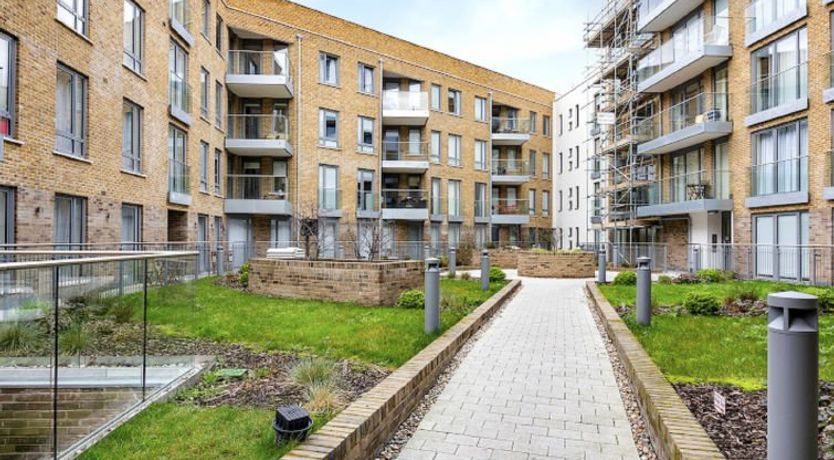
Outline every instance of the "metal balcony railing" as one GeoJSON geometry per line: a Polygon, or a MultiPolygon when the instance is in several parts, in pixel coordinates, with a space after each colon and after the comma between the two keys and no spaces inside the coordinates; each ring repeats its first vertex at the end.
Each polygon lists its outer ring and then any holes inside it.
{"type": "Polygon", "coordinates": [[[318,195],[319,210],[332,211],[341,209],[341,190],[334,188],[319,188],[318,195]]]}
{"type": "Polygon", "coordinates": [[[525,176],[531,174],[528,160],[508,160],[492,160],[492,175],[497,176],[525,176]]]}
{"type": "Polygon", "coordinates": [[[801,156],[754,165],[748,168],[750,183],[750,196],[758,196],[807,191],[808,181],[808,156],[801,156]]]}
{"type": "Polygon", "coordinates": [[[169,104],[185,113],[190,114],[191,112],[191,86],[185,81],[183,77],[173,72],[169,72],[169,104]]]}
{"type": "Polygon", "coordinates": [[[427,111],[429,106],[429,97],[427,92],[417,91],[409,91],[387,90],[383,92],[383,110],[425,111],[427,111]]]}
{"type": "Polygon", "coordinates": [[[267,51],[231,50],[228,52],[227,71],[230,74],[255,75],[264,75],[281,76],[286,77],[290,82],[292,75],[292,71],[288,54],[286,50],[267,51]]]}
{"type": "Polygon", "coordinates": [[[725,93],[701,93],[674,105],[667,109],[640,121],[636,127],[637,134],[639,141],[644,142],[681,130],[690,126],[710,122],[729,121],[729,95],[725,93]]]}
{"type": "Polygon", "coordinates": [[[492,215],[529,215],[528,201],[520,199],[500,199],[496,200],[493,200],[492,207],[492,215]]]}
{"type": "Polygon", "coordinates": [[[289,195],[289,183],[288,178],[284,176],[264,175],[241,175],[231,174],[227,176],[227,190],[226,199],[233,199],[270,200],[287,200],[289,195]]]}
{"type": "Polygon", "coordinates": [[[531,126],[530,119],[524,118],[502,118],[494,117],[492,120],[492,134],[529,134],[531,131],[531,126]]]}
{"type": "Polygon", "coordinates": [[[647,205],[656,205],[676,203],[693,200],[710,199],[730,199],[730,171],[710,171],[702,170],[696,172],[672,176],[655,182],[647,187],[647,205]]]}
{"type": "Polygon", "coordinates": [[[778,21],[781,17],[788,16],[795,11],[805,7],[806,0],[754,0],[746,7],[746,33],[749,35],[764,29],[770,25],[778,21]]]}
{"type": "Polygon", "coordinates": [[[429,151],[429,142],[404,142],[383,140],[383,152],[385,161],[428,161],[429,151]]]}
{"type": "Polygon", "coordinates": [[[379,210],[379,201],[376,193],[365,191],[357,190],[357,211],[373,212],[379,210]]]}
{"type": "Polygon", "coordinates": [[[290,141],[290,130],[288,117],[281,115],[247,115],[236,114],[228,116],[227,138],[232,139],[267,140],[281,140],[290,141]]]}
{"type": "Polygon", "coordinates": [[[778,73],[761,78],[753,82],[749,90],[749,113],[752,114],[808,97],[808,70],[807,61],[796,66],[784,70],[778,73]]]}
{"type": "Polygon", "coordinates": [[[382,189],[383,208],[392,209],[428,209],[429,194],[427,190],[415,189],[382,189]]]}
{"type": "Polygon", "coordinates": [[[667,41],[644,57],[638,62],[637,71],[638,82],[642,83],[661,71],[677,62],[681,62],[687,57],[697,53],[703,53],[705,45],[729,45],[729,18],[717,17],[714,24],[707,25],[703,21],[697,26],[704,29],[699,33],[692,34],[690,41],[671,40],[667,41]]]}

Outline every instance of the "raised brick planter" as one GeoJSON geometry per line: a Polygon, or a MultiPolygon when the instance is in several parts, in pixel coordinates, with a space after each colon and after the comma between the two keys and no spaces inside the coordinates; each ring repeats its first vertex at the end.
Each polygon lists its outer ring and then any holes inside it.
{"type": "Polygon", "coordinates": [[[424,281],[422,261],[328,261],[259,259],[253,259],[250,266],[249,285],[250,290],[256,293],[292,299],[309,299],[326,301],[355,302],[363,305],[382,306],[395,306],[401,292],[411,289],[420,288],[424,281]]]}
{"type": "Polygon", "coordinates": [[[605,326],[607,331],[619,354],[631,382],[635,389],[641,410],[648,423],[649,433],[658,455],[661,459],[716,459],[725,458],[661,372],[620,317],[599,290],[595,282],[589,281],[586,286],[591,299],[590,304],[596,309],[605,326]]]}
{"type": "Polygon", "coordinates": [[[517,269],[519,254],[522,250],[514,249],[493,249],[489,250],[490,264],[493,267],[498,267],[504,269],[517,269]]]}
{"type": "Polygon", "coordinates": [[[553,278],[592,278],[595,273],[595,254],[588,252],[557,252],[523,251],[518,256],[518,276],[553,278]]]}
{"type": "Polygon", "coordinates": [[[294,450],[282,457],[286,460],[335,459],[368,459],[383,446],[397,428],[411,413],[435,382],[439,374],[469,338],[504,304],[522,284],[516,279],[466,317],[461,320],[410,360],[349,406],[294,450]]]}

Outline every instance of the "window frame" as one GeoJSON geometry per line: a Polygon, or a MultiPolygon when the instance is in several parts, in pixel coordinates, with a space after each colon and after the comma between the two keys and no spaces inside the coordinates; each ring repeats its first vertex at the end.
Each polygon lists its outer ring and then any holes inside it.
{"type": "MultiPolygon", "coordinates": [[[[56,249],[72,250],[73,249],[81,249],[78,245],[87,242],[87,227],[88,201],[86,197],[56,193],[54,199],[53,230],[53,239],[56,249]],[[58,226],[57,224],[59,204],[59,200],[68,200],[70,208],[70,215],[67,222],[71,225],[75,224],[80,227],[78,230],[79,242],[58,242],[58,226]]],[[[71,227],[69,233],[71,237],[74,232],[71,227]]]]}
{"type": "Polygon", "coordinates": [[[487,170],[487,142],[483,140],[476,139],[474,143],[474,157],[474,167],[476,170],[480,170],[484,171],[487,170]]]}
{"type": "Polygon", "coordinates": [[[189,74],[188,70],[189,66],[189,56],[186,50],[176,40],[170,39],[168,66],[169,68],[169,105],[176,107],[185,113],[189,113],[190,109],[189,105],[188,82],[189,74]],[[176,91],[176,87],[173,80],[174,76],[180,79],[182,91],[181,99],[173,97],[176,91]],[[182,60],[182,64],[183,73],[181,77],[177,72],[178,64],[182,60]],[[172,57],[174,60],[173,64],[171,61],[172,57]],[[179,103],[183,104],[180,107],[179,103]]]}
{"type": "Polygon", "coordinates": [[[436,164],[442,164],[442,135],[440,131],[432,130],[430,136],[430,162],[436,164]],[[435,143],[435,135],[437,140],[435,143]],[[436,156],[435,153],[435,148],[436,150],[436,156]]]}
{"type": "Polygon", "coordinates": [[[536,177],[537,173],[537,150],[528,150],[528,162],[529,166],[528,166],[531,177],[536,177]]]}
{"type": "Polygon", "coordinates": [[[447,91],[447,110],[449,114],[456,116],[461,116],[462,112],[461,102],[462,96],[461,91],[456,89],[448,88],[447,91]]]}
{"type": "Polygon", "coordinates": [[[319,83],[332,86],[340,86],[340,56],[322,51],[320,51],[319,62],[319,83]],[[327,78],[327,63],[331,61],[334,62],[334,81],[329,81],[327,78]]]}
{"type": "Polygon", "coordinates": [[[370,95],[376,95],[376,68],[373,66],[360,62],[359,62],[357,67],[358,71],[357,75],[358,91],[363,94],[370,95]],[[367,80],[367,72],[370,72],[370,81],[367,80]],[[370,90],[368,90],[368,84],[370,84],[370,90]]]}
{"type": "Polygon", "coordinates": [[[207,39],[209,39],[210,29],[210,0],[203,0],[203,9],[201,19],[201,34],[207,39]]]}
{"type": "Polygon", "coordinates": [[[529,117],[530,133],[534,135],[537,131],[537,112],[531,110],[529,113],[529,117]]]}
{"type": "Polygon", "coordinates": [[[60,22],[75,32],[85,37],[88,37],[89,19],[89,0],[57,0],[57,5],[58,11],[56,14],[56,19],[60,22]],[[70,24],[62,19],[60,14],[61,8],[67,14],[73,17],[74,24],[70,24]],[[83,13],[79,15],[77,11],[79,5],[83,5],[83,13]],[[79,21],[81,26],[81,30],[78,29],[79,21]],[[71,1],[71,5],[66,3],[71,1]]]}
{"type": "Polygon", "coordinates": [[[551,135],[551,127],[550,125],[551,121],[551,117],[548,115],[544,115],[543,113],[542,120],[543,124],[542,125],[542,131],[544,136],[546,137],[550,137],[551,135]]]}
{"type": "Polygon", "coordinates": [[[16,134],[16,65],[17,40],[16,39],[0,30],[0,40],[5,41],[8,47],[8,63],[0,63],[0,65],[5,64],[7,71],[8,78],[7,85],[7,109],[0,108],[0,122],[4,120],[8,121],[8,134],[4,134],[0,131],[0,143],[3,137],[7,137],[14,138],[16,134]]]}
{"type": "Polygon", "coordinates": [[[143,131],[143,117],[144,119],[143,107],[126,98],[123,101],[122,152],[122,170],[138,174],[142,174],[142,150],[143,144],[142,139],[143,131]],[[131,111],[131,115],[132,125],[130,129],[132,142],[129,150],[126,150],[126,140],[124,135],[127,130],[125,126],[126,120],[125,115],[129,107],[131,111]]]}
{"type": "Polygon", "coordinates": [[[430,109],[433,111],[438,111],[438,112],[442,110],[442,89],[441,85],[436,84],[432,83],[430,86],[430,109]],[[436,97],[436,105],[435,102],[435,95],[436,97]]]}
{"type": "Polygon", "coordinates": [[[357,118],[357,151],[361,153],[372,154],[375,152],[375,118],[359,115],[357,118]],[[370,122],[370,130],[371,142],[369,143],[364,142],[364,137],[367,132],[365,128],[365,123],[370,122]]]}
{"type": "Polygon", "coordinates": [[[214,45],[216,50],[222,53],[223,51],[223,32],[224,22],[222,17],[218,13],[216,16],[214,45]]]}
{"type": "Polygon", "coordinates": [[[532,216],[536,214],[536,189],[530,188],[528,190],[528,195],[527,199],[528,203],[528,214],[532,216]]]}
{"type": "Polygon", "coordinates": [[[458,217],[463,216],[461,197],[462,181],[458,179],[449,179],[447,182],[447,216],[458,217]]]}
{"type": "Polygon", "coordinates": [[[208,159],[210,147],[208,143],[201,140],[200,143],[199,156],[200,154],[199,163],[199,191],[201,192],[208,193],[208,159]]]}
{"type": "Polygon", "coordinates": [[[319,135],[318,144],[320,147],[333,148],[337,149],[340,147],[339,138],[340,133],[339,112],[333,109],[319,108],[319,135]],[[326,116],[333,113],[335,121],[335,133],[334,138],[326,137],[326,123],[327,119],[326,116]]]}
{"type": "Polygon", "coordinates": [[[542,204],[541,211],[543,217],[548,217],[550,214],[550,207],[549,203],[550,199],[550,190],[542,190],[542,204]]]}
{"type": "Polygon", "coordinates": [[[219,196],[222,192],[222,150],[218,148],[214,148],[214,194],[219,196]]]}
{"type": "Polygon", "coordinates": [[[449,134],[447,140],[447,162],[449,166],[458,167],[462,167],[461,151],[462,137],[459,135],[449,134]],[[453,149],[453,144],[455,148],[453,149]]]}
{"type": "Polygon", "coordinates": [[[551,174],[550,175],[551,163],[551,157],[550,153],[546,152],[542,152],[542,179],[549,179],[551,174]]]}
{"type": "MultiPolygon", "coordinates": [[[[145,31],[145,12],[138,4],[135,0],[124,0],[123,3],[125,10],[130,6],[135,11],[134,16],[131,22],[132,26],[131,31],[132,44],[134,49],[128,51],[128,43],[124,43],[125,38],[123,34],[123,65],[135,72],[143,75],[144,69],[144,53],[145,31]],[[138,19],[138,53],[136,53],[136,44],[137,38],[135,28],[138,19]]],[[[126,22],[123,27],[128,27],[126,22]]]]}
{"type": "Polygon", "coordinates": [[[223,84],[219,80],[215,80],[215,127],[221,130],[223,129],[223,84]]]}
{"type": "Polygon", "coordinates": [[[200,72],[200,113],[203,118],[208,119],[209,111],[210,87],[209,85],[211,80],[210,72],[205,67],[201,67],[200,72]]]}
{"type": "Polygon", "coordinates": [[[488,100],[485,98],[476,95],[474,99],[475,103],[475,120],[480,122],[484,122],[488,121],[488,115],[487,117],[488,109],[488,100]]]}
{"type": "Polygon", "coordinates": [[[64,72],[70,76],[71,94],[71,107],[68,108],[70,112],[70,121],[73,131],[77,128],[80,132],[80,136],[77,132],[61,132],[58,128],[58,105],[57,101],[58,93],[56,88],[56,137],[55,150],[59,153],[78,158],[86,159],[87,155],[87,125],[88,117],[87,110],[88,78],[75,70],[59,62],[57,66],[57,72],[64,72]],[[72,146],[71,152],[67,152],[59,148],[58,143],[59,136],[65,138],[71,142],[72,146]],[[75,120],[76,110],[76,105],[80,102],[81,106],[81,121],[75,120]],[[80,82],[81,95],[77,94],[77,85],[80,82]],[[77,145],[81,153],[75,153],[77,145]]]}

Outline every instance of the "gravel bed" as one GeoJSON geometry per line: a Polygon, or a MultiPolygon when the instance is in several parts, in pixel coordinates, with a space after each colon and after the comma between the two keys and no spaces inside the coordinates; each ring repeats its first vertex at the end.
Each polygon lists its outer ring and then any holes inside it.
{"type": "Polygon", "coordinates": [[[402,422],[393,435],[374,458],[376,460],[390,460],[398,458],[401,451],[417,430],[419,424],[437,399],[463,360],[496,318],[501,314],[501,310],[512,300],[513,295],[505,301],[500,310],[496,312],[468,339],[446,367],[440,373],[436,382],[423,398],[408,418],[402,422]]]}
{"type": "Polygon", "coordinates": [[[632,428],[632,435],[641,460],[656,460],[658,457],[651,442],[645,419],[638,404],[636,394],[620,358],[617,350],[608,334],[607,330],[595,310],[590,304],[592,300],[588,299],[588,308],[593,318],[607,351],[616,378],[623,403],[632,428]]]}

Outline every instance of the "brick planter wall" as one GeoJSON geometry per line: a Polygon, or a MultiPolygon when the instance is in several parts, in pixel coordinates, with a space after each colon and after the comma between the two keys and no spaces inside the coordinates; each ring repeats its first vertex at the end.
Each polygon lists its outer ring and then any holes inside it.
{"type": "Polygon", "coordinates": [[[401,292],[411,289],[420,288],[424,281],[422,261],[382,261],[378,262],[356,261],[329,261],[252,259],[250,269],[249,289],[256,293],[292,299],[309,299],[327,301],[354,302],[364,305],[381,306],[395,305],[401,292]]]}
{"type": "Polygon", "coordinates": [[[596,258],[595,253],[587,252],[564,253],[550,252],[523,251],[518,256],[518,276],[533,277],[562,278],[591,278],[595,276],[596,258]]]}
{"type": "MultiPolygon", "coordinates": [[[[490,267],[498,267],[504,269],[516,269],[518,266],[518,261],[520,250],[506,249],[494,249],[489,250],[490,262],[490,267]]],[[[480,266],[480,254],[478,254],[474,263],[480,266]]]]}

